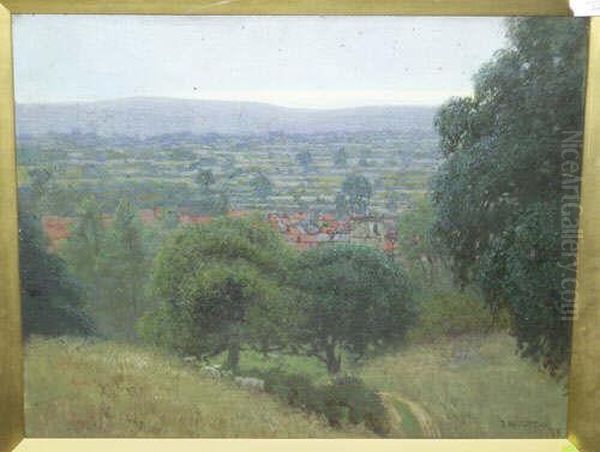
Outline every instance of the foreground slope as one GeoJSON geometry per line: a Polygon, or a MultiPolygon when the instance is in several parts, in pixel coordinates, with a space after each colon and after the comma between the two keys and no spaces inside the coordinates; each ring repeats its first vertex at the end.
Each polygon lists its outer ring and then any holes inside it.
{"type": "Polygon", "coordinates": [[[449,438],[559,438],[566,436],[566,390],[564,382],[556,381],[529,361],[518,356],[514,339],[503,333],[486,335],[470,335],[446,340],[442,342],[411,346],[401,351],[370,361],[360,369],[360,376],[370,385],[410,407],[414,414],[423,413],[421,428],[409,431],[409,436],[439,436],[449,438]]]}
{"type": "Polygon", "coordinates": [[[292,408],[262,393],[255,393],[235,388],[226,381],[216,381],[176,360],[157,353],[126,345],[107,342],[90,343],[79,339],[33,339],[27,346],[26,369],[26,403],[27,437],[255,437],[283,438],[296,437],[369,437],[373,434],[365,429],[348,427],[341,430],[332,429],[321,419],[292,408]]]}
{"type": "MultiPolygon", "coordinates": [[[[177,359],[129,345],[106,342],[91,343],[76,339],[33,339],[27,346],[26,371],[26,399],[27,435],[34,437],[52,436],[207,437],[372,437],[373,433],[364,428],[346,426],[342,429],[332,429],[322,419],[296,410],[266,394],[237,389],[227,381],[213,380],[177,359]]],[[[551,438],[564,437],[566,426],[566,387],[515,354],[514,339],[499,333],[490,335],[469,335],[437,343],[414,345],[347,370],[359,375],[370,386],[379,391],[390,414],[392,423],[391,437],[460,437],[551,438]]],[[[281,356],[268,358],[253,352],[243,352],[241,366],[244,373],[272,368],[309,375],[314,382],[324,382],[328,377],[321,364],[310,358],[281,356]]]]}

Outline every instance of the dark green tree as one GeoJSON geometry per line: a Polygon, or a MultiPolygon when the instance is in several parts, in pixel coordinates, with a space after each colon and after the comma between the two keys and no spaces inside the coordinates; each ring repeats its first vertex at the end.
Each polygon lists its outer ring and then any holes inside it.
{"type": "Polygon", "coordinates": [[[360,215],[366,215],[369,213],[373,189],[371,184],[368,179],[360,175],[349,175],[344,180],[340,192],[336,198],[336,211],[341,212],[345,210],[347,214],[360,215]]]}
{"type": "Polygon", "coordinates": [[[335,200],[335,209],[336,215],[338,218],[342,218],[349,214],[349,212],[347,200],[346,196],[341,192],[336,195],[335,200]]]}
{"type": "Polygon", "coordinates": [[[43,209],[42,200],[44,199],[48,192],[53,175],[51,170],[46,167],[33,167],[28,172],[29,182],[32,192],[33,197],[37,204],[34,207],[35,211],[39,211],[43,209]]]}
{"type": "Polygon", "coordinates": [[[93,311],[95,307],[95,301],[99,296],[99,288],[100,284],[98,270],[98,261],[103,244],[104,236],[100,207],[94,197],[86,197],[77,208],[75,222],[71,229],[69,238],[61,252],[70,266],[72,272],[79,278],[85,289],[90,307],[93,311]]]}
{"type": "Polygon", "coordinates": [[[297,329],[297,342],[303,345],[305,353],[317,357],[325,363],[330,374],[335,374],[341,371],[342,349],[359,357],[370,351],[380,351],[388,345],[397,344],[403,340],[407,331],[414,321],[416,314],[408,280],[401,267],[381,252],[370,247],[358,245],[323,245],[300,254],[291,279],[301,295],[299,301],[303,318],[297,329]]]}
{"type": "Polygon", "coordinates": [[[250,183],[253,190],[254,194],[257,198],[263,202],[268,202],[269,198],[273,195],[274,191],[273,184],[267,176],[262,173],[258,173],[258,174],[254,176],[250,183]]]}
{"type": "Polygon", "coordinates": [[[429,279],[428,283],[433,283],[435,266],[441,260],[442,252],[440,244],[434,230],[435,218],[435,211],[429,199],[425,197],[414,199],[410,206],[400,214],[396,225],[398,245],[401,257],[413,274],[416,269],[429,279]]]}
{"type": "Polygon", "coordinates": [[[221,215],[227,213],[230,208],[230,202],[226,187],[226,183],[217,185],[217,181],[211,169],[199,169],[196,175],[196,182],[199,188],[199,193],[194,198],[194,210],[201,213],[211,215],[221,215]]]}
{"type": "Polygon", "coordinates": [[[338,167],[339,168],[343,168],[347,166],[348,162],[348,155],[344,147],[341,147],[336,150],[333,153],[332,157],[334,166],[338,167]]]}
{"type": "MultiPolygon", "coordinates": [[[[478,282],[484,290],[487,301],[494,310],[505,306],[511,314],[513,332],[523,354],[543,362],[552,371],[568,361],[571,324],[561,313],[561,278],[557,273],[559,264],[571,269],[574,263],[561,261],[559,237],[562,220],[577,224],[577,209],[562,210],[559,201],[563,195],[561,184],[565,158],[561,152],[561,143],[582,128],[582,109],[584,74],[586,55],[586,23],[582,20],[550,18],[546,19],[510,19],[507,23],[509,45],[480,70],[475,78],[475,88],[473,97],[452,99],[441,108],[436,119],[444,161],[433,182],[433,198],[437,213],[436,227],[452,258],[454,272],[460,283],[478,282]]],[[[575,162],[578,168],[579,158],[571,154],[569,165],[575,162]]]]}
{"type": "Polygon", "coordinates": [[[369,149],[364,148],[360,150],[359,155],[358,165],[362,167],[366,167],[371,165],[370,161],[368,160],[370,159],[372,155],[372,151],[369,149]]]}
{"type": "Polygon", "coordinates": [[[307,194],[306,186],[302,185],[299,185],[289,190],[291,195],[297,208],[301,211],[306,211],[309,207],[308,203],[305,198],[307,194]]]}
{"type": "Polygon", "coordinates": [[[309,172],[311,168],[311,166],[313,162],[313,158],[312,154],[308,149],[304,149],[296,154],[296,159],[299,164],[302,168],[304,172],[309,172]]]}
{"type": "Polygon", "coordinates": [[[400,193],[392,190],[385,191],[385,205],[388,210],[394,213],[397,211],[400,206],[401,200],[402,202],[402,197],[400,193]]]}
{"type": "Polygon", "coordinates": [[[214,185],[216,181],[213,173],[211,169],[199,169],[196,175],[196,182],[203,191],[209,191],[211,186],[214,185]]]}
{"type": "Polygon", "coordinates": [[[159,215],[161,228],[167,230],[171,230],[177,227],[179,223],[179,213],[177,207],[166,207],[161,209],[159,215]]]}
{"type": "Polygon", "coordinates": [[[127,200],[121,200],[118,205],[111,225],[107,232],[98,263],[98,272],[101,278],[101,292],[99,301],[102,308],[106,332],[113,336],[133,339],[135,331],[135,323],[145,310],[144,302],[145,298],[144,287],[148,276],[146,252],[142,236],[142,227],[137,217],[137,212],[134,206],[127,200]]]}
{"type": "Polygon", "coordinates": [[[19,251],[23,316],[23,330],[26,337],[35,334],[56,336],[61,335],[87,335],[94,333],[94,324],[86,311],[82,288],[69,272],[66,264],[58,255],[49,253],[39,222],[35,221],[29,214],[21,213],[19,223],[19,251]]]}
{"type": "Polygon", "coordinates": [[[238,368],[240,349],[244,345],[263,351],[283,344],[294,320],[288,304],[283,303],[284,295],[280,286],[290,251],[281,238],[269,225],[257,218],[235,219],[221,217],[208,224],[184,228],[176,232],[160,251],[153,277],[156,293],[162,301],[161,309],[143,319],[141,327],[145,336],[152,341],[164,344],[181,352],[200,356],[217,354],[227,350],[227,366],[234,371],[238,368]]]}

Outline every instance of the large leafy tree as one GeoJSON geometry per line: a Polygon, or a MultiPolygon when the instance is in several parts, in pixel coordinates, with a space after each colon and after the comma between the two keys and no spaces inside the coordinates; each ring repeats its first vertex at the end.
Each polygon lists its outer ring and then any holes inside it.
{"type": "Polygon", "coordinates": [[[159,255],[153,277],[156,292],[163,304],[159,310],[145,318],[141,326],[145,336],[154,341],[197,356],[217,354],[227,350],[227,366],[235,371],[238,366],[240,349],[244,344],[263,351],[282,345],[294,319],[283,300],[282,281],[289,250],[278,234],[258,218],[237,219],[218,218],[209,224],[183,228],[167,241],[159,255]]]}
{"type": "Polygon", "coordinates": [[[561,187],[565,158],[561,153],[561,143],[576,131],[582,130],[582,89],[584,80],[586,27],[582,19],[510,19],[507,23],[508,46],[477,72],[473,97],[451,99],[439,111],[436,121],[444,161],[433,182],[433,197],[437,212],[437,229],[452,257],[455,275],[463,283],[478,282],[484,290],[487,300],[494,309],[504,305],[511,314],[513,330],[523,354],[542,361],[552,371],[567,362],[570,339],[570,322],[562,316],[559,264],[566,265],[561,261],[560,248],[561,220],[577,224],[577,209],[561,210],[560,199],[563,194],[561,187]]]}
{"type": "Polygon", "coordinates": [[[298,290],[303,317],[297,330],[298,343],[302,344],[304,353],[317,357],[325,363],[329,372],[335,374],[341,370],[342,351],[345,350],[359,357],[370,351],[382,349],[389,345],[400,342],[415,319],[415,311],[409,283],[401,267],[383,253],[370,247],[359,245],[324,245],[300,254],[294,270],[293,283],[298,290]]]}

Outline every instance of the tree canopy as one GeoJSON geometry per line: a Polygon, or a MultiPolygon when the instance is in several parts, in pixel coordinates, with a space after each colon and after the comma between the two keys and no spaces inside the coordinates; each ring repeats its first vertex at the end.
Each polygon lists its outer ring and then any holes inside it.
{"type": "Polygon", "coordinates": [[[343,213],[357,215],[365,215],[369,213],[373,188],[371,184],[367,178],[361,175],[352,174],[346,177],[343,182],[341,189],[336,198],[336,209],[339,213],[343,213]]]}
{"type": "Polygon", "coordinates": [[[91,334],[95,331],[94,324],[86,312],[82,289],[71,276],[64,261],[58,256],[47,251],[46,246],[41,229],[35,220],[26,214],[22,214],[19,221],[20,233],[19,237],[21,270],[21,278],[23,317],[23,326],[25,337],[33,334],[48,335],[84,335],[91,334]]]}
{"type": "Polygon", "coordinates": [[[408,280],[400,266],[380,251],[364,245],[328,245],[311,249],[299,255],[292,276],[293,285],[299,289],[303,319],[298,331],[298,341],[306,347],[306,352],[317,357],[325,362],[330,373],[338,373],[341,367],[341,351],[346,350],[360,357],[372,348],[379,349],[402,340],[415,319],[416,314],[408,280]]]}
{"type": "Polygon", "coordinates": [[[262,173],[258,173],[251,179],[250,184],[254,192],[255,196],[263,202],[267,202],[269,198],[273,195],[274,191],[273,183],[271,181],[267,176],[262,173]]]}
{"type": "MultiPolygon", "coordinates": [[[[435,221],[435,212],[430,200],[426,197],[416,197],[411,203],[408,209],[401,214],[396,225],[398,245],[401,257],[409,269],[413,270],[417,269],[425,276],[429,277],[429,283],[432,283],[434,278],[434,264],[442,255],[442,249],[433,230],[433,226],[435,221]]],[[[416,273],[413,271],[412,276],[416,273]]]]}
{"type": "MultiPolygon", "coordinates": [[[[557,269],[561,259],[560,252],[561,216],[569,216],[569,222],[577,224],[577,208],[561,212],[562,182],[565,157],[561,152],[561,143],[574,133],[582,129],[582,111],[586,40],[586,26],[584,20],[544,19],[521,19],[508,20],[508,45],[476,74],[474,96],[450,99],[440,110],[436,119],[444,161],[433,181],[433,199],[437,213],[436,228],[452,256],[454,273],[462,283],[478,282],[484,290],[486,298],[492,307],[505,306],[511,313],[514,333],[524,354],[541,360],[553,370],[567,361],[570,338],[570,321],[561,318],[561,279],[557,269]]],[[[574,163],[580,168],[577,156],[574,163]]]]}
{"type": "Polygon", "coordinates": [[[212,169],[201,169],[197,171],[195,180],[201,189],[208,191],[212,185],[214,185],[216,181],[212,169]]]}
{"type": "Polygon", "coordinates": [[[347,166],[348,164],[348,154],[344,147],[339,147],[332,153],[332,157],[334,165],[337,167],[342,168],[347,166]]]}
{"type": "Polygon", "coordinates": [[[192,204],[195,210],[204,214],[211,214],[218,215],[226,213],[230,208],[230,202],[226,187],[223,183],[217,184],[217,180],[211,169],[198,169],[195,178],[196,183],[198,187],[198,192],[193,196],[192,204]]]}
{"type": "Polygon", "coordinates": [[[112,336],[133,338],[135,331],[135,322],[144,310],[145,295],[144,290],[144,284],[148,270],[147,251],[142,235],[142,227],[137,215],[137,209],[129,201],[121,200],[115,211],[111,227],[105,232],[104,243],[98,262],[98,273],[102,279],[100,287],[100,298],[95,302],[100,303],[107,320],[106,329],[112,336]]]}
{"type": "Polygon", "coordinates": [[[163,304],[160,310],[146,318],[142,327],[153,341],[157,337],[183,352],[199,356],[216,354],[228,350],[228,366],[233,370],[237,369],[240,349],[243,343],[261,350],[280,345],[283,341],[292,318],[285,310],[280,285],[288,251],[280,236],[265,223],[255,218],[236,219],[218,218],[208,224],[183,228],[175,233],[164,246],[159,255],[153,275],[155,289],[163,304]]]}
{"type": "Polygon", "coordinates": [[[296,159],[302,168],[304,172],[308,172],[310,169],[313,162],[313,157],[311,152],[307,149],[303,149],[296,154],[296,159]]]}

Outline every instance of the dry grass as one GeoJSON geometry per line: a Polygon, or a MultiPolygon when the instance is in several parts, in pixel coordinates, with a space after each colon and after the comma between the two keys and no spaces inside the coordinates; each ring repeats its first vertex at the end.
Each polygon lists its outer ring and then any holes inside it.
{"type": "Polygon", "coordinates": [[[403,351],[368,362],[359,373],[369,385],[387,393],[396,394],[419,405],[428,413],[443,437],[482,437],[491,438],[564,437],[566,428],[566,396],[563,384],[552,379],[529,362],[515,355],[515,341],[503,333],[489,336],[474,336],[458,338],[445,343],[410,346],[403,351]]]}
{"type": "MultiPolygon", "coordinates": [[[[314,437],[372,437],[373,433],[362,427],[330,428],[322,419],[296,410],[266,394],[249,392],[235,388],[228,381],[215,381],[163,353],[128,345],[105,342],[91,343],[76,339],[33,340],[28,344],[26,366],[26,408],[28,436],[89,437],[267,437],[271,438],[314,437]]],[[[403,401],[404,405],[396,407],[404,421],[394,436],[491,437],[564,437],[566,424],[566,398],[563,386],[514,353],[515,342],[503,333],[489,336],[469,336],[438,344],[413,345],[402,351],[373,360],[354,370],[371,386],[387,394],[392,402],[403,401]],[[421,417],[412,421],[403,411],[407,406],[421,417]],[[423,429],[421,416],[431,425],[423,429]]],[[[323,378],[317,364],[290,357],[289,367],[306,371],[317,379],[323,378]]],[[[259,359],[252,354],[245,357],[248,366],[255,368],[259,359]]],[[[282,364],[268,361],[261,366],[282,364]]]]}
{"type": "Polygon", "coordinates": [[[37,338],[30,341],[27,347],[26,368],[26,409],[27,437],[238,437],[267,438],[318,437],[371,437],[373,433],[362,427],[350,427],[339,430],[332,429],[321,419],[292,408],[262,393],[253,393],[235,388],[228,381],[215,381],[184,365],[178,360],[157,352],[128,345],[105,342],[90,343],[79,339],[60,339],[46,340],[37,338]]]}

